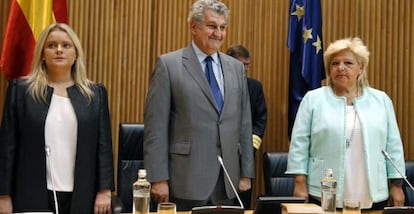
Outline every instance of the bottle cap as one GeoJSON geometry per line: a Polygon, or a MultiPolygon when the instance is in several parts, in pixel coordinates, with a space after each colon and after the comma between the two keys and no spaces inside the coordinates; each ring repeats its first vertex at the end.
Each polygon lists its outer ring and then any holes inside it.
{"type": "Polygon", "coordinates": [[[325,171],[325,175],[328,176],[332,175],[333,174],[333,170],[330,168],[326,168],[325,171]]]}
{"type": "Polygon", "coordinates": [[[143,178],[146,177],[147,173],[145,169],[139,169],[138,176],[139,178],[143,178]]]}

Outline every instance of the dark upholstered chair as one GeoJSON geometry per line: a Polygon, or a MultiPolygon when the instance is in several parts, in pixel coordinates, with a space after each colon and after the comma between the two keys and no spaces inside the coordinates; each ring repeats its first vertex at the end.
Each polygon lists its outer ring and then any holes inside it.
{"type": "MultiPolygon", "coordinates": [[[[405,205],[408,206],[414,206],[414,192],[406,182],[405,181],[403,185],[403,189],[405,196],[405,205]]],[[[405,162],[406,168],[406,173],[407,179],[413,186],[414,184],[414,160],[408,160],[405,162]]]]}
{"type": "Polygon", "coordinates": [[[133,182],[137,180],[137,174],[139,169],[144,168],[143,153],[143,145],[144,125],[136,123],[121,123],[119,127],[119,134],[118,157],[117,186],[117,197],[121,200],[123,209],[122,208],[122,212],[132,212],[132,203],[133,199],[132,190],[132,186],[133,182]]]}
{"type": "Polygon", "coordinates": [[[263,167],[265,190],[266,196],[293,196],[294,180],[293,176],[285,174],[287,166],[287,160],[288,152],[268,152],[263,154],[263,167]]]}

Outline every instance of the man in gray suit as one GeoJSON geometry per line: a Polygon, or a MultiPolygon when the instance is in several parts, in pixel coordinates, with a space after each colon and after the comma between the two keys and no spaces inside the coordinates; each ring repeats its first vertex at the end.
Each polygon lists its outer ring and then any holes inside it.
{"type": "Polygon", "coordinates": [[[171,201],[177,203],[177,210],[189,210],[194,206],[215,205],[234,205],[235,194],[218,161],[218,155],[222,157],[225,166],[235,187],[242,192],[251,188],[251,180],[254,176],[254,166],[252,140],[251,135],[252,129],[249,96],[243,64],[231,57],[218,51],[225,39],[229,13],[226,6],[218,0],[197,0],[190,9],[188,20],[192,36],[192,43],[187,47],[158,57],[148,93],[145,109],[144,154],[144,163],[148,173],[148,179],[152,184],[151,195],[156,202],[171,201]],[[208,55],[212,58],[211,62],[204,61],[208,55]],[[206,77],[209,72],[212,77],[209,82],[206,77]]]}

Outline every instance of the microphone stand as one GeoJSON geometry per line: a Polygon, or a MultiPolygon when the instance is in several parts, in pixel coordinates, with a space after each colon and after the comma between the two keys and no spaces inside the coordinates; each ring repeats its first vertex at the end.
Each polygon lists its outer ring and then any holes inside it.
{"type": "Polygon", "coordinates": [[[405,175],[403,175],[394,162],[390,157],[388,153],[384,150],[381,151],[382,153],[385,157],[392,165],[394,169],[398,172],[409,186],[411,189],[412,190],[414,191],[414,187],[412,185],[407,179],[405,175]]]}
{"type": "Polygon", "coordinates": [[[224,165],[222,158],[218,154],[218,159],[222,167],[229,182],[237,198],[239,203],[244,210],[244,207],[242,202],[238,194],[236,189],[235,188],[231,179],[224,165]]]}
{"type": "Polygon", "coordinates": [[[54,198],[55,210],[56,214],[59,214],[59,210],[58,205],[56,192],[55,188],[53,175],[52,172],[52,161],[50,160],[51,150],[49,146],[47,145],[45,146],[45,150],[47,157],[47,158],[49,162],[49,172],[52,185],[53,196],[54,198]]]}

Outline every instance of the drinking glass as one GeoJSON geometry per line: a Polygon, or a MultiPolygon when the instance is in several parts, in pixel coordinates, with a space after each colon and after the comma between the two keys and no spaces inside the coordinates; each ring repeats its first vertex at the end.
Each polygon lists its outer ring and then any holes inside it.
{"type": "Polygon", "coordinates": [[[352,199],[345,199],[343,202],[343,214],[360,214],[361,212],[360,208],[360,204],[358,200],[352,199]]]}
{"type": "Polygon", "coordinates": [[[157,210],[157,214],[176,214],[176,204],[171,202],[162,202],[158,204],[157,210]]]}

